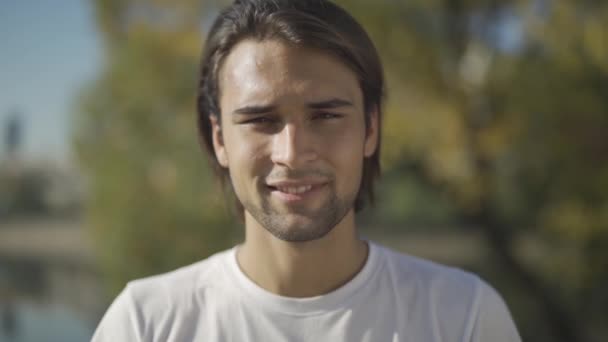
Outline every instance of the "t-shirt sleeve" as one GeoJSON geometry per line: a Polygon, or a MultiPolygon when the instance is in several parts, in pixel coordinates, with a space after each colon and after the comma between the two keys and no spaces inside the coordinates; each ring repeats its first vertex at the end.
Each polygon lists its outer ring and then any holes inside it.
{"type": "Polygon", "coordinates": [[[472,331],[471,338],[471,342],[522,342],[519,334],[509,311],[501,296],[491,287],[484,283],[482,283],[479,294],[478,313],[472,331]]]}
{"type": "Polygon", "coordinates": [[[138,325],[138,320],[136,314],[136,309],[132,298],[129,291],[129,286],[121,292],[108,309],[97,327],[95,332],[92,338],[92,342],[107,342],[130,341],[138,342],[142,340],[138,325]]]}

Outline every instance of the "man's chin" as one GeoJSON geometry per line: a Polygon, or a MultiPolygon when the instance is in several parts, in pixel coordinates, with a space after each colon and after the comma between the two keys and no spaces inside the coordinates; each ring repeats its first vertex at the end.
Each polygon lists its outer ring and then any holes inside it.
{"type": "Polygon", "coordinates": [[[327,219],[323,220],[319,220],[319,216],[313,216],[291,213],[287,214],[271,215],[265,217],[260,220],[262,225],[267,231],[280,240],[291,242],[305,242],[320,239],[329,233],[333,228],[333,222],[329,223],[327,219]]]}

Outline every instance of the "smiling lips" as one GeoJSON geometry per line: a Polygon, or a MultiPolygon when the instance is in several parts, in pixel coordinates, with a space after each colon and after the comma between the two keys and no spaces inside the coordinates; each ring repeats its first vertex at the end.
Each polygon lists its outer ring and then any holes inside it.
{"type": "Polygon", "coordinates": [[[268,185],[272,191],[272,194],[276,195],[280,199],[287,202],[293,202],[302,200],[317,192],[321,188],[327,184],[326,182],[301,182],[279,182],[268,184],[268,185]]]}
{"type": "Polygon", "coordinates": [[[282,192],[288,193],[291,194],[300,194],[308,191],[312,189],[313,185],[302,185],[304,186],[300,186],[294,187],[296,186],[284,187],[276,187],[276,189],[282,192]]]}

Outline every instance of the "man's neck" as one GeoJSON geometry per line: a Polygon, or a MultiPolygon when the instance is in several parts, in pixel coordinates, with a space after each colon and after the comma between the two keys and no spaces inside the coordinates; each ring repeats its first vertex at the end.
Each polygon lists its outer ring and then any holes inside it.
{"type": "Polygon", "coordinates": [[[355,229],[354,214],[351,210],[345,217],[333,230],[321,239],[305,242],[289,242],[278,239],[270,234],[251,217],[246,218],[246,241],[237,251],[237,260],[243,272],[253,281],[263,288],[278,295],[290,297],[310,297],[324,294],[336,289],[351,280],[361,269],[365,263],[368,253],[368,247],[366,243],[358,238],[355,229]]]}

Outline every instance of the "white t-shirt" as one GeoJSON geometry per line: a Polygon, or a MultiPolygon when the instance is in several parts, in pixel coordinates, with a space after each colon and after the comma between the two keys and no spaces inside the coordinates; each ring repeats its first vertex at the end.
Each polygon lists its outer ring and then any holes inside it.
{"type": "Polygon", "coordinates": [[[219,253],[194,264],[169,273],[130,282],[106,312],[93,337],[93,342],[142,341],[253,341],[262,342],[285,341],[349,341],[468,342],[510,342],[521,341],[517,330],[501,297],[490,287],[476,276],[463,271],[392,251],[370,242],[368,259],[360,272],[347,284],[328,294],[307,298],[291,298],[279,296],[264,290],[249,279],[240,269],[236,260],[236,248],[219,253]]]}

